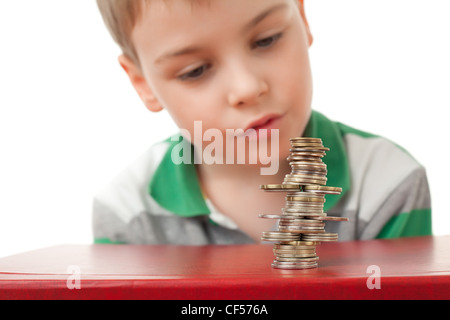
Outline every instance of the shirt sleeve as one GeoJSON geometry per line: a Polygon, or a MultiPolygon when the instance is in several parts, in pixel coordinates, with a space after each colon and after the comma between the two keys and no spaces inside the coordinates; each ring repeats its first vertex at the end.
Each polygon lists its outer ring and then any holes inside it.
{"type": "Polygon", "coordinates": [[[432,235],[432,216],[430,191],[425,171],[422,167],[412,173],[409,177],[402,182],[392,194],[380,210],[391,208],[391,212],[385,212],[383,215],[389,219],[383,226],[376,238],[382,239],[417,236],[425,236],[432,235]]]}

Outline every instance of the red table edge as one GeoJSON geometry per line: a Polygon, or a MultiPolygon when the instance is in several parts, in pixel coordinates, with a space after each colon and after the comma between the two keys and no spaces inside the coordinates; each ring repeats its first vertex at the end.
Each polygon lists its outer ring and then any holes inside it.
{"type": "Polygon", "coordinates": [[[220,290],[210,279],[151,280],[135,279],[81,280],[79,289],[68,289],[67,280],[48,279],[44,280],[0,280],[0,300],[58,300],[62,299],[79,300],[115,299],[182,300],[286,300],[331,299],[345,300],[386,299],[390,300],[403,299],[450,299],[450,276],[435,276],[415,277],[381,277],[381,289],[369,289],[364,278],[330,279],[325,278],[313,279],[308,279],[299,287],[285,279],[269,279],[262,283],[260,279],[251,279],[221,282],[220,290]]]}

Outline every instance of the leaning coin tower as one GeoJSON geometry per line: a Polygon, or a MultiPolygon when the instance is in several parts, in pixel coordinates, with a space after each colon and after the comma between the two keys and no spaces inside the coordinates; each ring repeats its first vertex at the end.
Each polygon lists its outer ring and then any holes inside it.
{"type": "Polygon", "coordinates": [[[323,212],[326,194],[340,194],[343,190],[338,187],[332,187],[326,186],[327,166],[322,160],[329,149],[324,147],[321,138],[290,138],[291,149],[288,160],[292,170],[286,175],[282,184],[263,185],[259,188],[269,192],[286,192],[285,205],[280,214],[260,214],[259,218],[279,220],[278,230],[263,232],[261,240],[275,243],[273,249],[275,257],[271,267],[282,269],[308,269],[318,267],[319,258],[316,254],[316,246],[323,242],[338,241],[338,233],[326,233],[325,228],[326,221],[349,221],[343,217],[332,217],[323,212]]]}

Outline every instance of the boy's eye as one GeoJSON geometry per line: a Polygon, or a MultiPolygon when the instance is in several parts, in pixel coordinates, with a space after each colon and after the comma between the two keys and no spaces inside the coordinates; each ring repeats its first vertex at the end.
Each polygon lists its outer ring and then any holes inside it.
{"type": "Polygon", "coordinates": [[[205,64],[197,68],[178,77],[181,80],[194,80],[201,77],[205,72],[206,70],[210,68],[210,65],[205,64]]]}
{"type": "Polygon", "coordinates": [[[273,35],[273,36],[262,39],[255,42],[252,47],[255,48],[264,48],[269,47],[272,45],[282,37],[282,33],[278,33],[280,34],[273,35]]]}

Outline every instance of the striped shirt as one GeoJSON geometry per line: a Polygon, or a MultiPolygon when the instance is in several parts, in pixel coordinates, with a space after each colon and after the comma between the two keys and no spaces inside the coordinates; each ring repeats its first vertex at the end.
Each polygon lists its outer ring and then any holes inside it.
{"type": "MultiPolygon", "coordinates": [[[[354,129],[338,122],[334,122],[314,110],[303,136],[321,138],[325,146],[331,149],[323,159],[327,166],[327,185],[343,187],[342,195],[327,195],[324,210],[330,215],[348,217],[350,221],[345,223],[327,222],[326,232],[338,232],[340,241],[431,235],[431,199],[425,169],[408,152],[387,139],[354,129]]],[[[170,153],[177,143],[170,139],[153,146],[142,156],[95,196],[93,203],[93,230],[95,243],[166,244],[199,245],[214,244],[241,244],[255,242],[238,227],[235,223],[217,210],[211,202],[203,197],[194,164],[173,164],[170,153]]]]}

